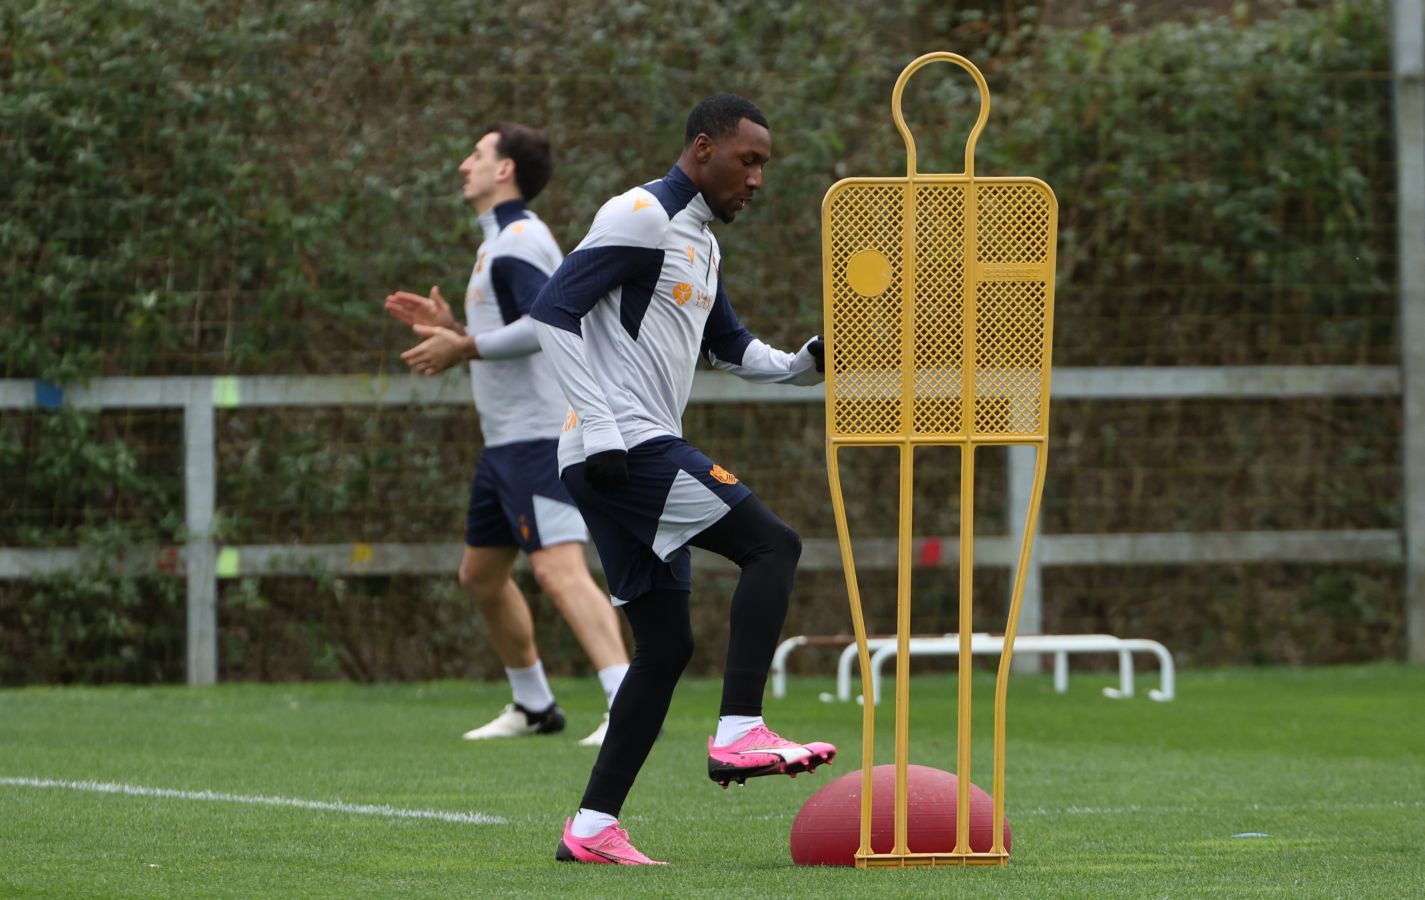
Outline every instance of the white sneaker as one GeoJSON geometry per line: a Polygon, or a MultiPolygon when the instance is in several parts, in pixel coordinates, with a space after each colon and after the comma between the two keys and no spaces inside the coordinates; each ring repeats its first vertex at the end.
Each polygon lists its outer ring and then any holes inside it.
{"type": "Polygon", "coordinates": [[[565,716],[556,704],[541,713],[533,713],[518,704],[513,703],[506,706],[498,716],[488,723],[463,734],[464,740],[477,740],[513,737],[536,734],[550,734],[562,731],[565,726],[565,716]]]}
{"type": "Polygon", "coordinates": [[[579,746],[592,747],[601,747],[605,737],[609,723],[609,715],[606,711],[601,722],[593,732],[586,737],[577,742],[579,746]]]}

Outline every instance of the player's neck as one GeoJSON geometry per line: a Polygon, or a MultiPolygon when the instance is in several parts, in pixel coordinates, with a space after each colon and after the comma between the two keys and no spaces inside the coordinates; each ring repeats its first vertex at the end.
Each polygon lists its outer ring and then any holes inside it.
{"type": "Polygon", "coordinates": [[[676,166],[701,193],[703,187],[701,180],[702,167],[692,155],[691,152],[684,152],[677,161],[676,166]]]}
{"type": "Polygon", "coordinates": [[[478,216],[482,216],[502,203],[515,200],[522,202],[523,198],[517,187],[512,184],[498,185],[490,194],[475,201],[473,205],[478,216]]]}

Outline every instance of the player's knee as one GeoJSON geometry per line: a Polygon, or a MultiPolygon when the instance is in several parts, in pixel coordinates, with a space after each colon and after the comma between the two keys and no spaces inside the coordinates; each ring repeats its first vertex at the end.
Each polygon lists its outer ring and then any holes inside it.
{"type": "Polygon", "coordinates": [[[695,649],[695,639],[690,629],[686,632],[670,634],[661,650],[667,665],[678,672],[682,672],[691,660],[695,649]]]}
{"type": "Polygon", "coordinates": [[[552,561],[540,553],[530,557],[531,569],[536,582],[544,593],[555,598],[563,598],[577,587],[577,573],[563,561],[552,561]]]}
{"type": "Polygon", "coordinates": [[[794,566],[798,563],[802,552],[802,541],[799,533],[789,526],[783,525],[773,542],[776,555],[794,566]]]}
{"type": "Polygon", "coordinates": [[[481,606],[499,601],[504,587],[504,579],[493,577],[488,573],[482,571],[477,567],[462,563],[458,571],[458,580],[461,587],[481,606]]]}
{"type": "Polygon", "coordinates": [[[675,675],[682,672],[691,660],[695,649],[695,641],[691,628],[673,630],[660,634],[657,638],[639,642],[635,652],[646,664],[650,664],[665,672],[675,675]]]}
{"type": "Polygon", "coordinates": [[[689,615],[687,592],[676,590],[656,590],[637,597],[623,608],[632,627],[635,646],[635,664],[640,668],[649,668],[674,677],[680,674],[691,659],[694,651],[694,636],[689,615]]]}
{"type": "Polygon", "coordinates": [[[763,550],[759,555],[762,562],[760,568],[765,572],[772,570],[789,575],[795,573],[802,551],[802,542],[799,534],[789,526],[779,523],[777,527],[769,529],[763,537],[763,550]]]}

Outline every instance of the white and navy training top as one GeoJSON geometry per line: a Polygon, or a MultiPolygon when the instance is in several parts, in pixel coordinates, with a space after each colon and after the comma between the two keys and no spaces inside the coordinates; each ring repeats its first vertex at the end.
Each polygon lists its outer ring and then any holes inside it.
{"type": "Polygon", "coordinates": [[[739,321],[720,282],[720,248],[709,226],[714,214],[686,173],[675,166],[662,179],[637,187],[606,202],[596,216],[587,236],[559,267],[536,299],[531,315],[538,337],[572,409],[560,440],[560,470],[597,452],[630,448],[657,436],[682,436],[682,416],[690,394],[697,357],[704,353],[712,364],[751,381],[814,384],[823,380],[805,344],[797,354],[782,352],[754,337],[739,321]]]}
{"type": "Polygon", "coordinates": [[[528,314],[535,299],[561,261],[562,255],[548,227],[519,200],[510,200],[488,210],[478,218],[484,234],[465,295],[466,332],[475,338],[481,358],[469,362],[471,385],[486,447],[536,439],[557,437],[568,407],[546,355],[541,352],[528,314]]]}

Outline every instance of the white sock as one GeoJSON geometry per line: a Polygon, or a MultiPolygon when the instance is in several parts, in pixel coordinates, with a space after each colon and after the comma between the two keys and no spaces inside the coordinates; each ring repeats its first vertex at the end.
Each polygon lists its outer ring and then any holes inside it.
{"type": "Polygon", "coordinates": [[[587,809],[580,807],[574,817],[571,827],[571,831],[574,836],[580,838],[591,838],[609,826],[617,823],[617,819],[612,815],[587,809]]]}
{"type": "Polygon", "coordinates": [[[717,733],[714,739],[715,746],[726,746],[742,738],[756,726],[764,724],[763,716],[721,716],[718,721],[717,733]]]}
{"type": "Polygon", "coordinates": [[[600,669],[597,674],[603,688],[608,706],[611,707],[617,692],[629,668],[629,664],[619,664],[600,669]]]}
{"type": "Polygon", "coordinates": [[[541,661],[537,661],[533,666],[518,669],[506,667],[505,670],[512,689],[514,702],[532,713],[539,713],[547,710],[556,702],[544,672],[541,661]]]}

